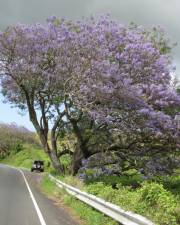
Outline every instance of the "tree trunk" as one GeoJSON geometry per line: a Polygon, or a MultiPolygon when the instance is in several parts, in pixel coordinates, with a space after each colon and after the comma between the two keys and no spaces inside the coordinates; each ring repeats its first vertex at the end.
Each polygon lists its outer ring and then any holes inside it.
{"type": "MultiPolygon", "coordinates": [[[[58,158],[56,149],[55,149],[52,147],[51,149],[48,142],[48,131],[49,133],[48,121],[46,117],[45,108],[45,104],[44,99],[40,99],[41,102],[40,103],[41,112],[44,124],[42,126],[41,122],[39,123],[34,105],[34,95],[31,96],[26,90],[26,89],[23,88],[24,92],[26,97],[30,120],[34,126],[39,137],[44,151],[47,153],[52,163],[52,165],[56,171],[60,174],[63,173],[63,168],[58,158]]],[[[55,126],[57,125],[56,123],[55,126]]]]}
{"type": "Polygon", "coordinates": [[[76,175],[82,164],[81,161],[82,159],[87,157],[88,153],[87,146],[86,148],[86,143],[83,139],[82,132],[78,126],[78,122],[72,119],[70,119],[70,121],[72,125],[74,134],[75,134],[77,141],[77,145],[74,152],[72,159],[72,163],[71,170],[73,176],[76,175]]]}
{"type": "Polygon", "coordinates": [[[41,143],[45,153],[47,153],[51,161],[53,168],[60,174],[64,173],[64,171],[59,159],[57,155],[57,153],[55,149],[51,148],[50,147],[47,139],[47,135],[45,136],[43,132],[42,133],[41,128],[39,132],[37,132],[39,136],[40,140],[41,143]]]}
{"type": "Polygon", "coordinates": [[[48,152],[48,154],[51,160],[52,164],[52,165],[56,171],[60,174],[64,173],[64,171],[62,165],[61,165],[58,157],[57,156],[55,151],[51,150],[52,151],[48,152]]]}
{"type": "Polygon", "coordinates": [[[73,176],[76,175],[82,164],[81,161],[84,157],[84,156],[81,149],[79,145],[77,145],[72,158],[71,172],[73,176]]]}

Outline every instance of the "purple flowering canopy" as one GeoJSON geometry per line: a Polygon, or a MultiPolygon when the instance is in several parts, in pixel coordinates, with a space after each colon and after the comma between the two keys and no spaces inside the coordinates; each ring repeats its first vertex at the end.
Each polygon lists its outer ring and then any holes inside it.
{"type": "MultiPolygon", "coordinates": [[[[68,114],[68,110],[62,111],[63,105],[72,102],[74,107],[80,111],[84,112],[88,112],[95,121],[101,122],[125,132],[138,132],[143,129],[147,129],[153,134],[160,137],[167,135],[173,137],[178,143],[179,131],[173,117],[178,113],[180,105],[180,97],[171,85],[171,74],[174,72],[169,55],[169,47],[165,38],[160,30],[156,29],[148,31],[141,27],[135,26],[125,26],[116,21],[111,20],[108,16],[103,16],[98,18],[92,18],[82,21],[73,22],[64,20],[59,20],[55,17],[49,18],[46,24],[25,25],[19,24],[15,26],[7,28],[5,32],[0,32],[0,59],[1,81],[2,91],[7,101],[22,109],[28,109],[30,118],[39,135],[46,152],[57,151],[57,146],[55,142],[55,135],[64,115],[68,114]],[[47,142],[50,122],[53,123],[52,134],[52,149],[47,142]],[[37,111],[41,111],[40,121],[38,121],[37,111]]],[[[54,154],[51,158],[55,158],[54,154]]],[[[59,164],[56,160],[55,164],[59,164]]]]}
{"type": "Polygon", "coordinates": [[[146,127],[159,136],[168,133],[177,138],[179,134],[177,129],[177,125],[174,121],[174,115],[178,112],[180,104],[180,97],[171,85],[171,75],[174,69],[171,65],[170,57],[164,49],[168,49],[165,43],[166,41],[159,37],[151,35],[142,28],[137,26],[133,27],[125,27],[115,21],[111,21],[109,17],[104,16],[97,20],[93,18],[84,22],[80,22],[75,25],[77,27],[78,33],[74,51],[70,55],[75,58],[72,65],[74,66],[69,92],[74,101],[83,109],[88,111],[95,120],[108,123],[122,130],[129,130],[135,132],[139,129],[146,127]],[[167,113],[171,110],[171,114],[167,113]]]}

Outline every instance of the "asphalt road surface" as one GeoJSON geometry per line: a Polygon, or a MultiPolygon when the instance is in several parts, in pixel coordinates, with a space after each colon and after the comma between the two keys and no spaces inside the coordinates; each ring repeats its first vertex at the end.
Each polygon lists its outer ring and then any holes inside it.
{"type": "Polygon", "coordinates": [[[40,193],[33,183],[33,179],[38,175],[32,173],[11,168],[7,166],[0,164],[0,225],[78,225],[78,223],[74,221],[65,209],[58,207],[55,202],[47,198],[44,194],[40,193]]]}

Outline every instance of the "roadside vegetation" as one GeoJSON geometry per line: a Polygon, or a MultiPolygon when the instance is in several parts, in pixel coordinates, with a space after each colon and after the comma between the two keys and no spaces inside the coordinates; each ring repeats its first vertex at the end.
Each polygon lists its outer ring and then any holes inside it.
{"type": "Polygon", "coordinates": [[[63,189],[58,188],[53,182],[49,180],[48,176],[45,176],[43,180],[42,179],[41,188],[43,192],[44,192],[51,197],[53,196],[54,197],[58,200],[56,201],[60,200],[66,205],[73,209],[73,213],[81,219],[82,224],[87,225],[117,225],[119,224],[108,217],[105,216],[101,213],[97,211],[89,206],[66,193],[63,189]]]}
{"type": "MultiPolygon", "coordinates": [[[[145,216],[157,224],[164,225],[177,225],[180,221],[180,178],[179,171],[176,170],[173,175],[159,176],[154,176],[146,180],[145,181],[143,176],[135,170],[129,170],[120,176],[114,175],[110,176],[102,175],[94,179],[90,170],[89,173],[89,179],[83,180],[76,177],[70,176],[70,172],[68,169],[71,162],[68,156],[64,156],[63,163],[66,175],[60,177],[57,173],[49,164],[49,160],[48,155],[46,155],[36,140],[36,136],[30,136],[34,139],[33,143],[28,143],[29,137],[29,133],[24,132],[23,140],[19,138],[18,132],[14,128],[14,140],[18,140],[17,144],[21,140],[21,147],[18,151],[13,148],[9,150],[7,155],[1,159],[1,163],[12,165],[18,167],[22,167],[30,169],[33,161],[39,159],[45,161],[45,171],[51,173],[64,182],[92,194],[97,196],[122,207],[122,208],[145,216]]],[[[63,201],[64,204],[72,208],[74,213],[84,221],[84,224],[93,225],[101,224],[116,225],[116,222],[105,216],[83,203],[70,196],[60,189],[52,182],[45,175],[41,183],[40,187],[45,193],[63,201]]],[[[1,137],[3,132],[7,135],[7,130],[4,128],[1,132],[1,137]]],[[[11,128],[11,134],[13,137],[13,131],[11,128]]],[[[65,137],[64,142],[68,141],[65,137]]]]}
{"type": "Polygon", "coordinates": [[[178,225],[180,222],[180,175],[178,170],[174,175],[170,176],[165,176],[153,177],[145,182],[141,175],[136,173],[123,175],[119,177],[117,176],[101,176],[96,179],[91,179],[83,182],[78,179],[71,176],[57,177],[64,182],[69,184],[89,193],[97,196],[115,204],[126,210],[142,215],[148,218],[156,224],[163,225],[178,225]]]}
{"type": "Polygon", "coordinates": [[[11,154],[15,154],[22,151],[24,147],[24,143],[29,144],[31,144],[37,147],[39,147],[40,146],[37,138],[36,137],[35,133],[31,132],[26,128],[25,127],[21,127],[14,123],[10,124],[6,124],[0,123],[0,159],[2,159],[10,155],[11,154]]]}

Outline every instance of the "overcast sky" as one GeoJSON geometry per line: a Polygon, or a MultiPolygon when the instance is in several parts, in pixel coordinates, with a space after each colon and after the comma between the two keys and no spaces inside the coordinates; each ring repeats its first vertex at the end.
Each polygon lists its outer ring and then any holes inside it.
{"type": "MultiPolygon", "coordinates": [[[[180,77],[180,21],[179,17],[180,11],[180,0],[0,0],[0,29],[2,30],[9,25],[15,24],[18,22],[25,23],[44,22],[49,16],[54,15],[60,17],[64,17],[75,20],[92,14],[101,13],[105,13],[107,12],[111,14],[113,18],[118,19],[122,23],[134,22],[142,25],[146,27],[150,27],[156,25],[160,25],[165,29],[167,34],[173,43],[177,43],[179,45],[173,50],[174,62],[177,68],[177,73],[180,77]]],[[[33,128],[28,119],[27,115],[23,117],[18,114],[16,109],[11,110],[9,105],[0,103],[0,121],[8,122],[12,122],[14,121],[21,125],[25,125],[31,129],[33,128]]]]}

